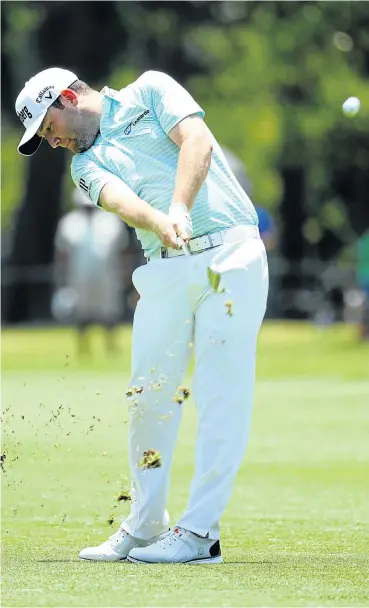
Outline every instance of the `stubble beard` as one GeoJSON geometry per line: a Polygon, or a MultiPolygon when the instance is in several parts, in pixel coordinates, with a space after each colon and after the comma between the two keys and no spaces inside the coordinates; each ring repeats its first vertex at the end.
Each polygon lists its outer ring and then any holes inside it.
{"type": "Polygon", "coordinates": [[[73,151],[76,153],[81,153],[89,149],[95,141],[100,129],[100,115],[95,112],[87,110],[81,110],[78,115],[76,123],[73,127],[74,137],[72,138],[73,142],[73,151]]]}

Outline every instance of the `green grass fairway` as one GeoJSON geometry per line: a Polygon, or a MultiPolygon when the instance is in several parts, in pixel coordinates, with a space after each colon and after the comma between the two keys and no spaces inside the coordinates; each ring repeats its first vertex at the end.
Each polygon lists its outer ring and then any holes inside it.
{"type": "MultiPolygon", "coordinates": [[[[106,564],[79,561],[78,552],[84,546],[101,542],[117,528],[106,523],[112,513],[118,523],[128,511],[128,505],[114,502],[121,486],[128,489],[127,438],[127,407],[123,396],[129,373],[130,328],[120,329],[121,354],[112,360],[105,357],[99,332],[94,332],[94,352],[91,361],[78,361],[75,356],[73,334],[69,329],[4,331],[2,400],[3,416],[3,449],[7,455],[2,481],[2,606],[88,607],[149,606],[369,606],[369,347],[358,343],[354,328],[340,326],[323,330],[300,324],[265,324],[260,336],[256,396],[251,438],[231,501],[222,522],[222,544],[224,564],[215,566],[106,564]]],[[[185,507],[193,466],[196,414],[193,404],[187,402],[174,464],[169,509],[174,523],[185,507]]]]}

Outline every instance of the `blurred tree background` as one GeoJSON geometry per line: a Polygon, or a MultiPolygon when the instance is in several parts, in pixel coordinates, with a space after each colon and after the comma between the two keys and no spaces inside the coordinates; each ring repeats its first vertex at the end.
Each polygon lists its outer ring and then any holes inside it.
{"type": "MultiPolygon", "coordinates": [[[[73,70],[84,80],[97,88],[107,84],[119,90],[146,69],[158,69],[169,73],[189,89],[206,111],[206,120],[220,144],[226,146],[244,162],[253,185],[252,200],[272,211],[280,227],[280,252],[287,263],[298,264],[305,258],[340,261],[349,255],[356,240],[369,226],[369,5],[365,2],[246,2],[222,1],[144,2],[6,1],[2,3],[2,228],[7,269],[23,268],[22,279],[10,281],[6,292],[5,318],[15,322],[48,315],[50,285],[41,278],[37,287],[24,278],[24,271],[52,263],[54,233],[72,187],[66,151],[53,151],[44,145],[31,160],[17,154],[16,147],[22,128],[14,112],[14,101],[25,81],[37,71],[55,65],[73,70]],[[351,95],[360,97],[362,111],[352,119],[343,116],[340,105],[351,95]]],[[[305,277],[287,271],[283,279],[285,289],[302,287],[305,277]]],[[[286,304],[285,315],[293,317],[286,304]]]]}

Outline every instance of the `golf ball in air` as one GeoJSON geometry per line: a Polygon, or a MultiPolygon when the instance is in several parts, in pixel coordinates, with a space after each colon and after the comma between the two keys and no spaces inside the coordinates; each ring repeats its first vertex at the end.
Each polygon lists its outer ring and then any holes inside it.
{"type": "Polygon", "coordinates": [[[358,112],[360,109],[360,100],[356,97],[348,97],[350,98],[346,99],[342,106],[343,112],[346,116],[355,116],[358,112]]]}

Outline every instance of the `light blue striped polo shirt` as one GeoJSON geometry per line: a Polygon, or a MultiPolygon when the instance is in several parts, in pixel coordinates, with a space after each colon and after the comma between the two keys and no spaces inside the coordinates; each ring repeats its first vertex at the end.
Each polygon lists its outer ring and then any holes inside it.
{"type": "MultiPolygon", "coordinates": [[[[168,136],[168,132],[179,122],[186,117],[193,114],[204,116],[203,110],[186,90],[167,74],[154,71],[147,71],[131,84],[118,92],[105,87],[102,92],[104,96],[99,134],[94,143],[88,150],[73,157],[71,168],[72,177],[76,185],[97,205],[101,189],[106,183],[116,180],[122,180],[142,199],[158,210],[168,213],[174,189],[179,149],[168,136]]],[[[211,163],[208,174],[190,212],[193,224],[193,238],[237,225],[258,225],[258,217],[253,205],[232,172],[219,145],[212,135],[213,147],[211,163]]],[[[137,228],[136,233],[147,257],[162,245],[156,234],[137,228]]]]}

